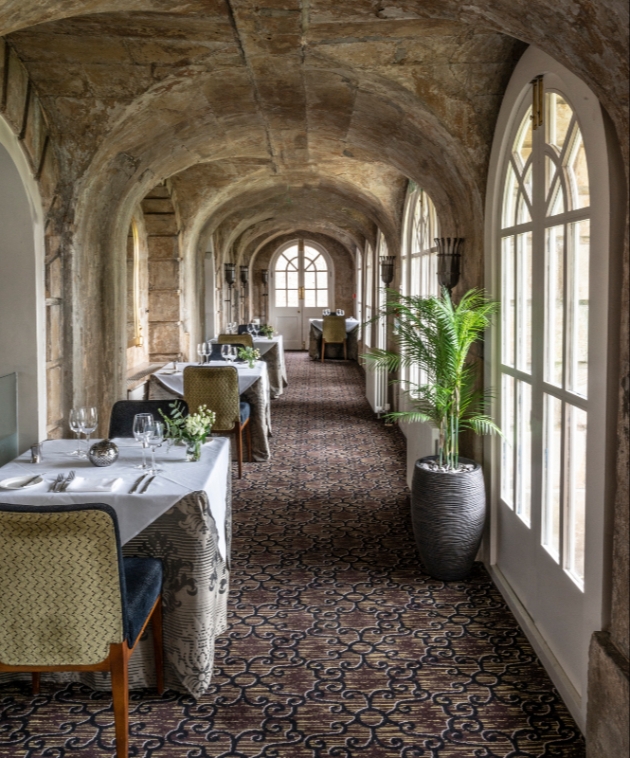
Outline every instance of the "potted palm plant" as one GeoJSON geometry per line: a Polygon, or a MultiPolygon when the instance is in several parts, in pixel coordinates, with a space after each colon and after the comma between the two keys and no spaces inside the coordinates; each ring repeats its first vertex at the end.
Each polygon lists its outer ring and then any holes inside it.
{"type": "Polygon", "coordinates": [[[499,305],[490,300],[479,290],[469,290],[457,305],[453,303],[447,289],[443,289],[441,297],[404,296],[389,289],[387,303],[379,317],[394,317],[398,353],[377,349],[365,356],[367,361],[392,371],[413,366],[418,368],[419,382],[404,381],[408,410],[388,413],[389,420],[429,422],[439,430],[438,453],[416,461],[412,483],[411,513],[415,539],[422,563],[429,574],[439,580],[450,581],[464,579],[471,570],[481,539],[485,522],[486,500],[483,476],[480,464],[459,455],[459,436],[462,431],[469,430],[481,435],[501,432],[486,411],[491,394],[479,388],[475,362],[470,353],[471,346],[482,337],[499,305]]]}

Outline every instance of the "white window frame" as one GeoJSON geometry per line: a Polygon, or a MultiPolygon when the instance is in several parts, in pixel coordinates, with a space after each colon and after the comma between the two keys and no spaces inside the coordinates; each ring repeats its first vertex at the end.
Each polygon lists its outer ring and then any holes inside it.
{"type": "MultiPolygon", "coordinates": [[[[604,124],[600,105],[594,93],[580,80],[551,57],[531,46],[519,61],[506,92],[497,123],[489,170],[489,180],[486,204],[486,288],[491,295],[499,299],[501,291],[500,271],[502,206],[505,168],[518,127],[531,97],[531,82],[538,76],[544,76],[545,89],[562,93],[577,114],[586,148],[591,192],[590,212],[592,245],[590,258],[589,351],[588,405],[589,419],[587,448],[588,466],[586,519],[585,523],[586,545],[584,591],[583,629],[580,645],[584,666],[579,692],[566,674],[560,661],[546,642],[544,631],[506,579],[497,562],[499,547],[499,509],[505,507],[500,498],[500,441],[496,438],[486,438],[484,459],[490,486],[490,537],[486,559],[492,578],[502,592],[562,696],[581,728],[585,727],[588,647],[591,633],[606,626],[608,608],[605,598],[607,538],[605,531],[606,512],[611,506],[606,484],[606,463],[611,437],[606,425],[609,398],[607,394],[608,376],[607,353],[609,328],[608,313],[610,225],[609,166],[604,124]]],[[[486,342],[485,359],[485,382],[495,390],[493,413],[500,421],[500,327],[493,327],[486,342]]],[[[542,462],[533,476],[542,478],[542,462]]],[[[532,524],[532,528],[540,530],[541,522],[532,524]]]]}

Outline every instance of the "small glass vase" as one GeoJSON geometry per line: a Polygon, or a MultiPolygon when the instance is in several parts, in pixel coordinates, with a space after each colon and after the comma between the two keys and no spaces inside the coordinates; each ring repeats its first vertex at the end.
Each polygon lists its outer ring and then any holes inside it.
{"type": "Polygon", "coordinates": [[[200,460],[201,454],[202,440],[198,440],[194,441],[186,441],[186,462],[196,462],[200,460]]]}
{"type": "Polygon", "coordinates": [[[256,360],[254,359],[250,359],[252,360],[248,360],[248,366],[251,370],[252,369],[255,367],[256,360]]]}

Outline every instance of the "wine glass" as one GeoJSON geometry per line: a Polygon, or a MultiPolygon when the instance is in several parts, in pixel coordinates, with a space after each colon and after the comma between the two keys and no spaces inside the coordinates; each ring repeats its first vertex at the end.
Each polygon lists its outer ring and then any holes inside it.
{"type": "Polygon", "coordinates": [[[211,353],[211,349],[210,345],[206,342],[202,342],[202,359],[204,364],[208,362],[208,358],[211,353]]]}
{"type": "Polygon", "coordinates": [[[151,431],[148,436],[147,441],[151,451],[151,474],[157,474],[163,471],[163,469],[157,467],[155,460],[155,450],[163,445],[164,437],[164,425],[162,421],[155,420],[151,431]]]}
{"type": "Polygon", "coordinates": [[[70,454],[75,457],[79,457],[83,458],[87,457],[87,453],[81,449],[80,442],[80,435],[83,430],[83,417],[85,409],[81,407],[72,408],[69,415],[69,427],[76,436],[77,442],[77,449],[70,454]]]}
{"type": "Polygon", "coordinates": [[[199,343],[197,346],[197,354],[199,358],[199,365],[202,365],[203,361],[204,348],[205,344],[206,343],[199,343]]]}
{"type": "Polygon", "coordinates": [[[230,362],[235,362],[238,356],[238,348],[234,345],[230,345],[230,362]]]}
{"type": "Polygon", "coordinates": [[[89,450],[91,433],[95,431],[98,425],[98,411],[96,407],[85,407],[83,410],[81,429],[86,436],[86,455],[89,450]]]}
{"type": "Polygon", "coordinates": [[[134,415],[133,428],[134,439],[142,444],[142,463],[133,467],[145,470],[150,469],[146,462],[146,457],[145,450],[148,445],[148,439],[152,434],[155,427],[155,419],[151,413],[143,413],[134,415]]]}
{"type": "Polygon", "coordinates": [[[227,344],[223,344],[221,347],[221,354],[224,360],[228,362],[230,362],[231,349],[231,346],[227,344]]]}

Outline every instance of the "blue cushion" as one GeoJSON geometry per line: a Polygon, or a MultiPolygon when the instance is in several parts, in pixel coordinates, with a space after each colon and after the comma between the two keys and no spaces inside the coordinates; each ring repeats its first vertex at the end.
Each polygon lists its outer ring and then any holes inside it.
{"type": "Polygon", "coordinates": [[[124,557],[123,562],[126,588],[127,632],[127,638],[129,646],[133,646],[161,590],[163,575],[163,569],[161,560],[154,558],[124,557]]]}
{"type": "Polygon", "coordinates": [[[242,425],[249,419],[250,415],[250,404],[241,401],[239,404],[240,408],[240,419],[242,425]]]}

